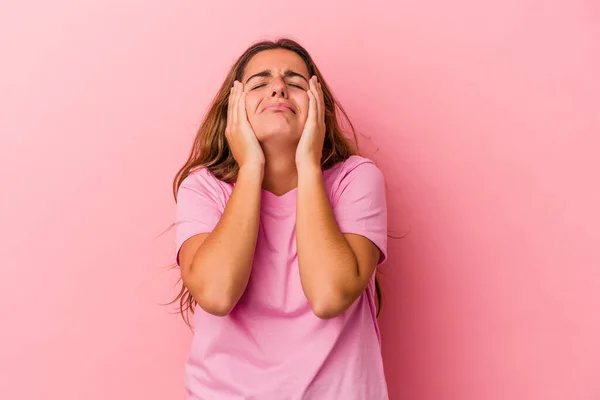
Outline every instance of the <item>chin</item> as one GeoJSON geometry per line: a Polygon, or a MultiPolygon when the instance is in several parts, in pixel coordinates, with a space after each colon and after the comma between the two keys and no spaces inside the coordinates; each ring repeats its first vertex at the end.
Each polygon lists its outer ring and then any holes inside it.
{"type": "Polygon", "coordinates": [[[256,131],[256,135],[258,140],[262,143],[276,141],[284,140],[285,142],[289,142],[298,141],[300,136],[295,130],[288,126],[283,126],[281,127],[270,127],[267,129],[256,131]]]}

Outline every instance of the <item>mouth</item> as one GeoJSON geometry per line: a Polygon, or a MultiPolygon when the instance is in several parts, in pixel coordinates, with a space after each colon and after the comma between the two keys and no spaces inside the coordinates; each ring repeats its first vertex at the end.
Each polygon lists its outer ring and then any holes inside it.
{"type": "Polygon", "coordinates": [[[297,114],[296,113],[292,106],[287,104],[281,103],[275,103],[273,104],[268,105],[262,110],[265,111],[269,110],[276,111],[289,111],[295,114],[297,114]]]}

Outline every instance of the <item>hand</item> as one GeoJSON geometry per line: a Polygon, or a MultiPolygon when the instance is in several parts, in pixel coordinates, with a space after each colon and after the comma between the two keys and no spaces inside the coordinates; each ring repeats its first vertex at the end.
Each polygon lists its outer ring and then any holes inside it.
{"type": "Polygon", "coordinates": [[[265,161],[264,154],[257,138],[248,120],[246,111],[245,98],[246,94],[243,90],[243,83],[235,81],[229,96],[227,122],[227,126],[225,131],[225,135],[233,156],[241,168],[245,166],[255,166],[262,167],[265,161]]]}
{"type": "Polygon", "coordinates": [[[309,88],[307,91],[309,98],[309,108],[308,115],[296,152],[296,161],[297,167],[307,164],[320,167],[326,128],[324,115],[325,111],[323,91],[315,75],[309,80],[309,88]]]}

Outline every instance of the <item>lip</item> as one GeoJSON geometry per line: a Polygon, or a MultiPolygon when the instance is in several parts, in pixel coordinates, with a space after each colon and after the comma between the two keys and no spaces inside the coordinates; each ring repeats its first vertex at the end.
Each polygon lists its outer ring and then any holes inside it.
{"type": "Polygon", "coordinates": [[[263,110],[263,111],[270,110],[281,110],[286,111],[284,110],[290,111],[295,114],[295,111],[291,105],[284,103],[274,103],[267,105],[263,110]]]}

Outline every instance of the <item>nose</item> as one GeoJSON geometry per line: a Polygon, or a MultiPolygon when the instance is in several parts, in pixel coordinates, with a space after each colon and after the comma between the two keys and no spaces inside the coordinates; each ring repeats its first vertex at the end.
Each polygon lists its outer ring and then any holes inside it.
{"type": "Polygon", "coordinates": [[[272,81],[271,85],[270,96],[273,97],[280,97],[287,98],[288,96],[287,88],[284,81],[282,77],[277,77],[272,81]]]}

